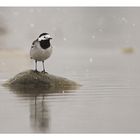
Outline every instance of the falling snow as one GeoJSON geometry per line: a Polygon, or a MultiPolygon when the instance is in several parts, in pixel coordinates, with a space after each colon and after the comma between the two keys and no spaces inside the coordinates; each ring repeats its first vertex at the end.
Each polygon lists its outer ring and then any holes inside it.
{"type": "Polygon", "coordinates": [[[129,21],[124,17],[122,17],[121,20],[122,22],[127,23],[129,21]]]}
{"type": "Polygon", "coordinates": [[[14,16],[18,16],[19,14],[19,12],[15,11],[13,13],[14,16]]]}
{"type": "Polygon", "coordinates": [[[93,58],[91,56],[89,59],[90,64],[91,63],[93,62],[93,58]]]}
{"type": "Polygon", "coordinates": [[[66,41],[67,41],[67,38],[64,37],[63,40],[66,41]]]}
{"type": "MultiPolygon", "coordinates": [[[[6,28],[10,31],[11,29],[12,33],[6,38],[13,40],[11,41],[16,40],[16,35],[18,35],[18,39],[23,42],[23,36],[27,40],[30,41],[28,37],[23,35],[25,35],[29,34],[32,35],[40,34],[38,33],[43,32],[48,32],[54,36],[52,43],[56,43],[56,47],[59,43],[65,42],[68,45],[85,47],[86,46],[90,46],[94,47],[93,43],[106,41],[111,40],[115,42],[116,42],[116,40],[124,43],[126,39],[127,40],[133,41],[134,37],[133,33],[134,34],[139,34],[139,23],[137,17],[138,17],[138,13],[132,14],[136,16],[132,16],[130,12],[126,13],[125,12],[119,13],[119,8],[116,13],[112,13],[110,12],[109,16],[107,12],[102,13],[102,10],[103,9],[98,10],[101,11],[96,13],[93,8],[94,13],[89,16],[90,11],[86,10],[83,9],[84,15],[80,12],[80,10],[75,9],[78,13],[76,14],[80,17],[77,20],[77,16],[73,16],[70,20],[69,16],[72,14],[74,15],[75,13],[73,9],[70,9],[69,12],[64,8],[56,8],[52,9],[44,8],[24,8],[23,10],[14,8],[13,10],[12,8],[10,13],[5,11],[1,10],[0,16],[1,16],[6,28]],[[16,33],[20,32],[18,31],[22,32],[22,36],[20,36],[16,33]],[[133,29],[133,32],[129,31],[133,29]],[[128,36],[132,36],[133,37],[128,37],[128,36]],[[71,24],[71,22],[73,23],[75,24],[71,24]],[[85,19],[84,21],[82,20],[85,19]]],[[[9,40],[8,42],[6,42],[10,47],[11,45],[10,41],[9,40]]],[[[16,45],[20,47],[19,43],[16,45]]]]}
{"type": "Polygon", "coordinates": [[[34,13],[34,9],[32,8],[30,8],[29,11],[30,13],[34,13]]]}
{"type": "Polygon", "coordinates": [[[134,23],[131,25],[134,27],[137,25],[134,23]]]}
{"type": "Polygon", "coordinates": [[[92,35],[92,39],[95,39],[95,35],[92,35]]]}
{"type": "Polygon", "coordinates": [[[101,28],[98,29],[99,32],[103,32],[103,29],[101,28]]]}
{"type": "Polygon", "coordinates": [[[31,28],[34,28],[35,26],[32,22],[30,25],[31,28]]]}

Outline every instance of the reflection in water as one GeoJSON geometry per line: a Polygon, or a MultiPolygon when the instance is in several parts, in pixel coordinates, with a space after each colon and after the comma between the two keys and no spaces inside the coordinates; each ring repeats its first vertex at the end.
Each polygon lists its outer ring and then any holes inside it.
{"type": "Polygon", "coordinates": [[[9,89],[19,97],[25,100],[29,100],[30,104],[30,117],[31,127],[35,132],[42,133],[48,132],[49,126],[49,113],[46,100],[45,99],[48,95],[49,93],[53,94],[54,93],[61,93],[61,94],[70,92],[70,90],[74,90],[77,88],[75,87],[66,87],[62,89],[58,88],[57,89],[45,87],[39,87],[35,85],[36,86],[14,86],[8,87],[9,89]]]}
{"type": "Polygon", "coordinates": [[[38,100],[38,97],[36,96],[35,95],[34,102],[31,101],[30,104],[30,120],[32,128],[37,132],[39,131],[43,132],[47,132],[46,131],[49,125],[49,115],[47,107],[47,103],[46,105],[44,98],[45,98],[45,95],[43,95],[41,100],[38,100]]]}

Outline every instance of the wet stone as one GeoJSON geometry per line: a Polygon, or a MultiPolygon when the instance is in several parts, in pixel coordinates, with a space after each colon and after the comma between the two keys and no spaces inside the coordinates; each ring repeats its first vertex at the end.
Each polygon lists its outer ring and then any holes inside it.
{"type": "Polygon", "coordinates": [[[5,83],[3,85],[7,87],[8,87],[13,90],[17,90],[22,92],[22,90],[26,92],[26,88],[29,93],[30,88],[32,90],[34,89],[35,91],[44,89],[45,91],[47,90],[48,92],[62,90],[70,90],[77,89],[80,85],[73,81],[66,78],[61,77],[50,74],[46,72],[37,72],[32,70],[28,70],[23,72],[22,72],[16,75],[5,83]]]}

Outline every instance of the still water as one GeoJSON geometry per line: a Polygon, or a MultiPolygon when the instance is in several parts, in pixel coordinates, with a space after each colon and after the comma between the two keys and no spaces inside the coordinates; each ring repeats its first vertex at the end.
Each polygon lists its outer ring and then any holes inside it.
{"type": "MultiPolygon", "coordinates": [[[[65,47],[61,48],[55,48],[52,56],[46,63],[46,68],[49,73],[65,77],[75,81],[82,85],[79,89],[75,90],[44,92],[42,88],[37,91],[13,91],[6,88],[1,85],[0,88],[0,133],[140,133],[140,67],[139,63],[140,57],[138,50],[136,50],[132,53],[123,53],[121,49],[117,48],[113,49],[109,48],[102,48],[72,49],[65,47]]],[[[22,50],[18,50],[2,49],[0,52],[0,85],[19,72],[33,68],[33,63],[29,58],[28,51],[22,50]]]]}

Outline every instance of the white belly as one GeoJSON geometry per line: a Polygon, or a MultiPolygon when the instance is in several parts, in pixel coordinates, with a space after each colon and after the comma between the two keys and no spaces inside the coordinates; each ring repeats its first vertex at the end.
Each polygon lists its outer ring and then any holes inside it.
{"type": "Polygon", "coordinates": [[[31,48],[30,52],[30,56],[31,58],[36,60],[39,61],[43,61],[49,58],[52,53],[52,47],[46,48],[48,49],[43,49],[38,47],[34,47],[32,48],[31,48]]]}

